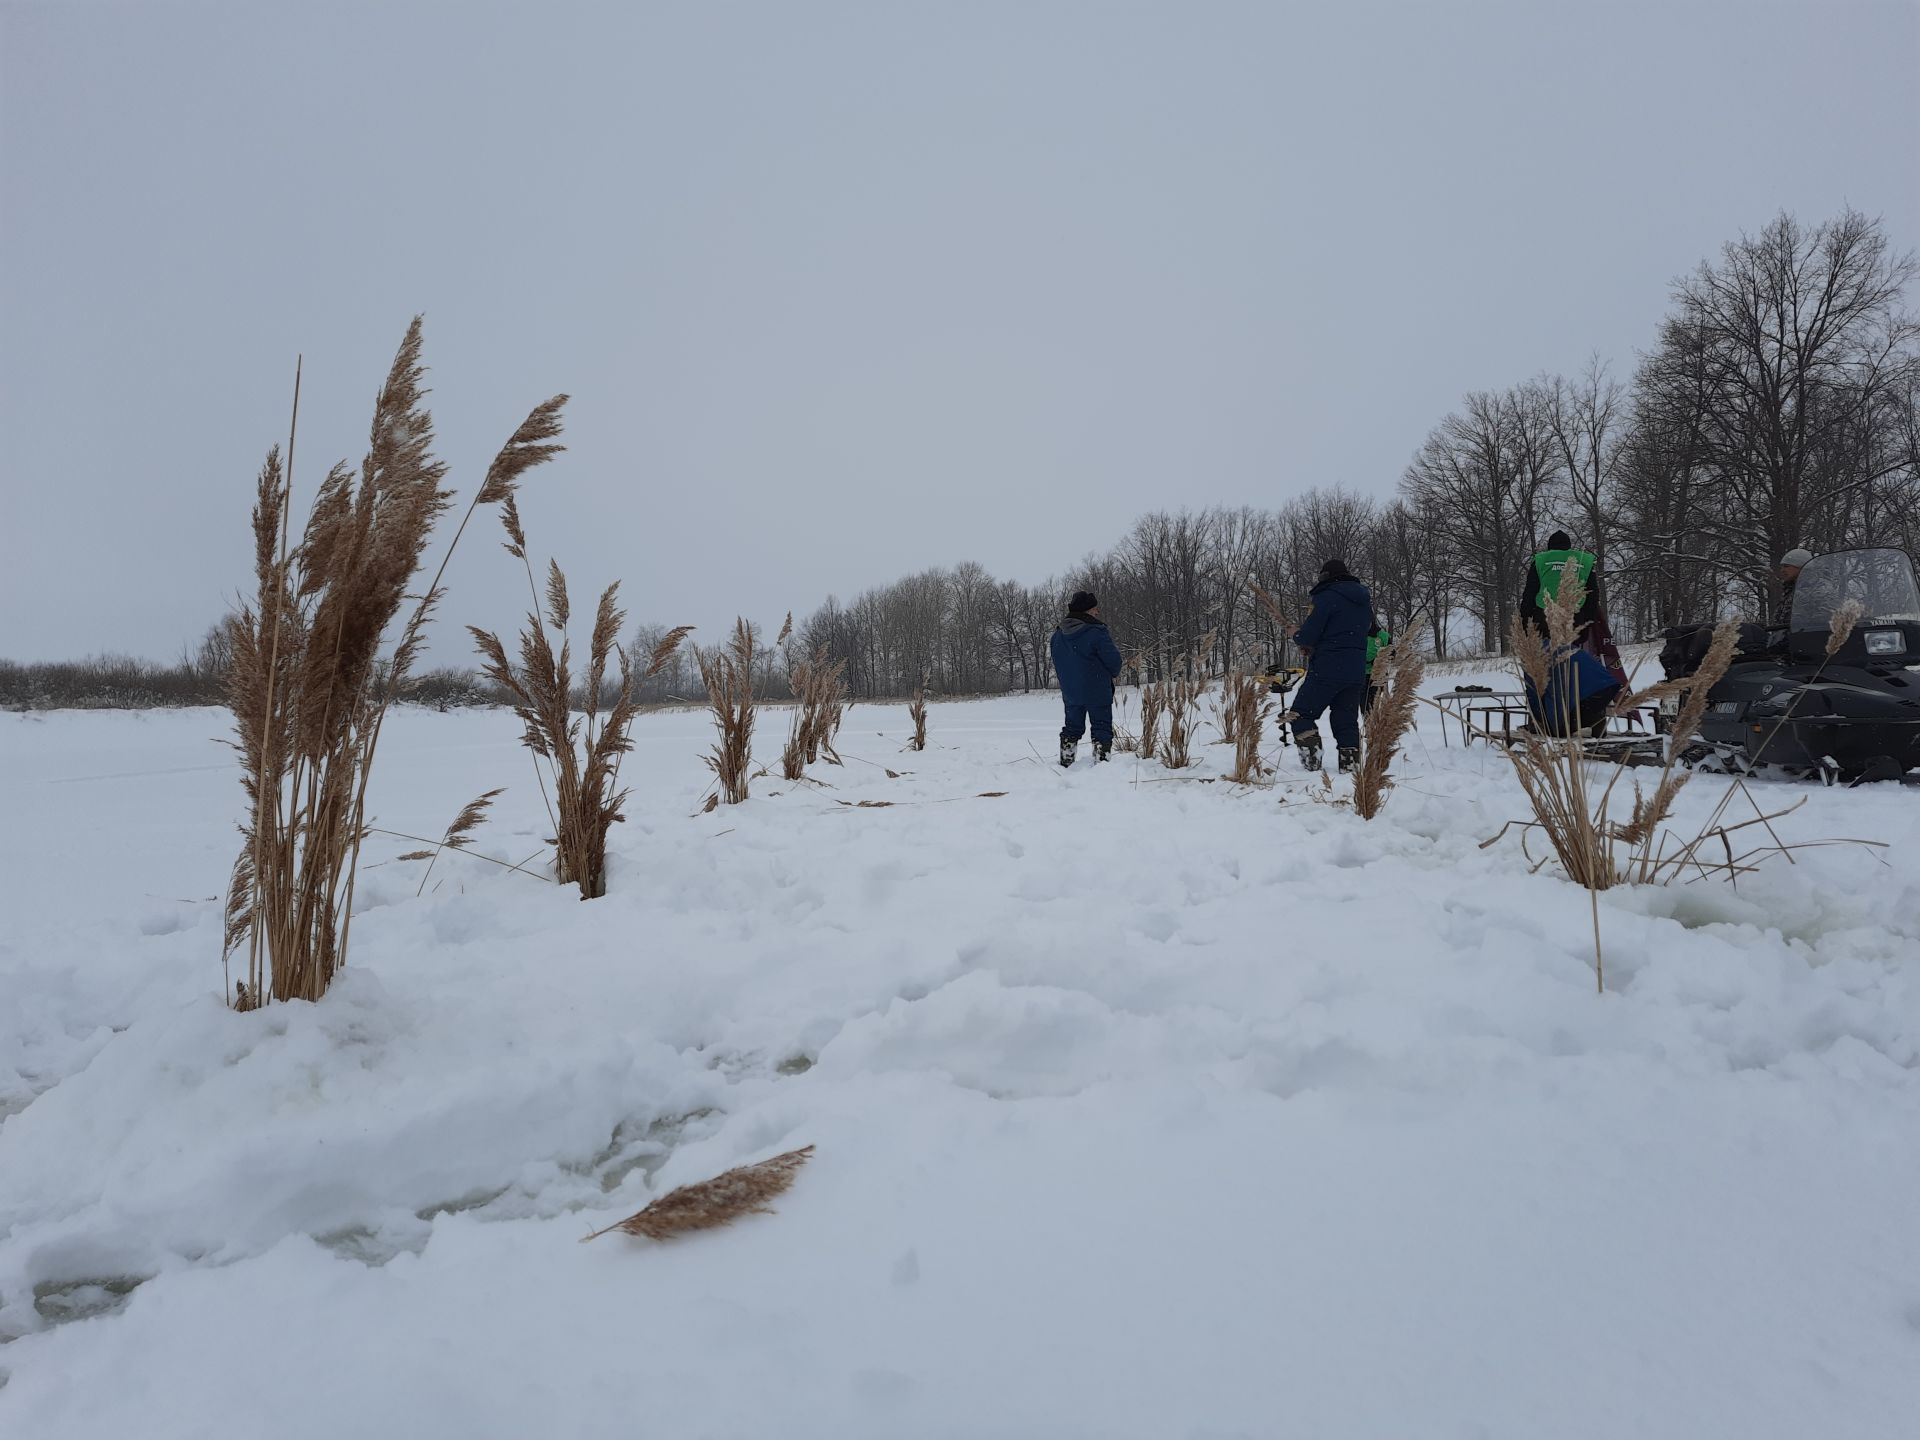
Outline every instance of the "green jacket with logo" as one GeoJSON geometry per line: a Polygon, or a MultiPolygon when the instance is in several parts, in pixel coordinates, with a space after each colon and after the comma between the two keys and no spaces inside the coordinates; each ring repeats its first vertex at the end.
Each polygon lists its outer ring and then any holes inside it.
{"type": "Polygon", "coordinates": [[[1544,629],[1546,625],[1544,603],[1557,595],[1567,576],[1572,575],[1585,587],[1585,595],[1574,617],[1576,630],[1600,618],[1599,587],[1595,578],[1596,558],[1592,553],[1581,550],[1545,550],[1532,555],[1523,587],[1519,610],[1522,618],[1544,629]]]}
{"type": "Polygon", "coordinates": [[[1379,625],[1367,636],[1365,661],[1367,674],[1371,675],[1376,657],[1380,651],[1392,643],[1392,638],[1385,625],[1379,625]]]}

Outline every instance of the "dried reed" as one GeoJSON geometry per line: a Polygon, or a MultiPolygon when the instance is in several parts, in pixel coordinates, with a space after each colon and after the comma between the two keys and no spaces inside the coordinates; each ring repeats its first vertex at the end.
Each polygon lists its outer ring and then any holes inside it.
{"type": "Polygon", "coordinates": [[[751,1214],[773,1213],[769,1202],[789,1190],[801,1166],[811,1157],[814,1147],[809,1145],[754,1164],[737,1167],[711,1179],[675,1188],[624,1220],[581,1237],[583,1243],[613,1231],[660,1241],[691,1232],[719,1227],[751,1214]]]}
{"type": "Polygon", "coordinates": [[[423,406],[422,321],[413,319],[375,403],[368,449],[357,474],[342,462],[320,484],[297,544],[291,536],[291,485],[299,401],[298,376],[284,471],[275,445],[258,477],[253,514],[255,594],[226,624],[233,659],[226,679],[249,810],[225,908],[225,954],[247,945],[247,977],[237,985],[236,1004],[249,1009],[273,999],[319,999],[347,958],[369,783],[387,706],[404,689],[442,590],[447,563],[476,508],[498,501],[519,475],[550,458],[564,395],[536,407],[495,458],[428,586],[413,588],[431,532],[452,498],[440,485],[447,469],[432,457],[432,419],[423,406]],[[381,655],[387,633],[409,598],[415,602],[390,655],[381,655]]]}
{"type": "Polygon", "coordinates": [[[737,618],[733,634],[726,645],[698,652],[699,668],[719,738],[712,751],[704,758],[718,780],[717,800],[729,804],[743,803],[748,797],[752,734],[756,709],[753,687],[757,647],[752,628],[744,618],[737,618]]]}
{"type": "Polygon", "coordinates": [[[1272,709],[1265,685],[1254,675],[1236,672],[1227,678],[1219,705],[1224,732],[1230,729],[1235,751],[1234,764],[1228,775],[1229,779],[1242,784],[1252,784],[1270,771],[1260,758],[1265,721],[1272,709]]]}
{"type": "Polygon", "coordinates": [[[782,774],[788,781],[803,779],[806,766],[825,756],[830,763],[841,763],[831,744],[844,712],[846,660],[831,660],[824,643],[810,656],[789,664],[788,685],[797,702],[793,710],[787,742],[782,753],[782,774]]]}
{"type": "Polygon", "coordinates": [[[1424,673],[1424,661],[1410,650],[1403,654],[1397,642],[1377,653],[1374,672],[1380,679],[1377,695],[1363,723],[1363,750],[1361,764],[1354,777],[1354,809],[1368,821],[1379,814],[1391,785],[1390,767],[1408,730],[1412,727],[1424,673]]]}
{"type": "Polygon", "coordinates": [[[1169,769],[1184,769],[1193,764],[1190,749],[1201,697],[1205,692],[1204,683],[1192,677],[1181,677],[1164,683],[1164,716],[1166,735],[1161,752],[1162,763],[1169,769]]]}
{"type": "MultiPolygon", "coordinates": [[[[1694,839],[1678,843],[1661,828],[1689,774],[1679,763],[1704,718],[1708,693],[1730,666],[1739,639],[1736,623],[1719,625],[1700,668],[1684,682],[1663,682],[1615,702],[1615,711],[1684,690],[1686,698],[1669,737],[1663,773],[1649,796],[1635,784],[1633,808],[1624,823],[1610,817],[1613,794],[1625,767],[1615,767],[1611,778],[1597,789],[1590,783],[1589,760],[1581,744],[1575,687],[1570,680],[1554,689],[1563,714],[1545,717],[1557,735],[1535,733],[1507,752],[1534,815],[1528,826],[1543,831],[1566,876],[1589,891],[1597,989],[1604,991],[1604,959],[1599,928],[1598,892],[1623,883],[1665,883],[1689,867],[1700,873],[1737,874],[1726,827],[1720,824],[1726,799],[1694,839]],[[1725,866],[1703,862],[1702,852],[1709,843],[1726,844],[1729,858],[1725,866]]],[[[1574,580],[1546,602],[1547,635],[1517,620],[1509,637],[1517,665],[1538,696],[1545,697],[1556,666],[1570,666],[1575,637],[1573,617],[1584,599],[1584,587],[1574,580]]],[[[1778,817],[1761,816],[1756,824],[1778,817]]]]}
{"type": "Polygon", "coordinates": [[[1166,686],[1162,683],[1148,683],[1140,688],[1141,713],[1138,740],[1137,753],[1144,757],[1153,757],[1158,751],[1160,726],[1166,710],[1166,686]]]}
{"type": "Polygon", "coordinates": [[[416,891],[416,896],[423,894],[439,856],[446,849],[464,849],[473,842],[473,834],[483,821],[487,812],[499,794],[504,793],[503,788],[497,788],[483,793],[464,807],[445,831],[438,845],[433,850],[412,852],[397,857],[402,860],[427,859],[429,864],[416,891]]]}
{"type": "MultiPolygon", "coordinates": [[[[555,873],[560,884],[577,884],[583,901],[606,894],[606,840],[612,824],[625,820],[622,808],[629,791],[616,788],[620,760],[632,747],[629,731],[638,710],[630,662],[618,639],[626,615],[616,604],[618,581],[601,592],[589,640],[583,716],[574,716],[571,644],[566,631],[572,615],[567,581],[558,563],[550,558],[543,606],[538,590],[519,639],[519,664],[513,664],[497,634],[468,627],[483,660],[482,673],[510,696],[554,823],[555,873]],[[618,681],[604,715],[610,659],[618,662],[618,681]]],[[[508,553],[522,560],[531,590],[533,581],[525,534],[511,488],[503,497],[502,519],[508,553]]],[[[650,658],[648,677],[664,667],[693,627],[679,627],[662,640],[650,658]]]]}
{"type": "Polygon", "coordinates": [[[1257,583],[1250,581],[1250,588],[1259,603],[1282,634],[1290,634],[1294,627],[1284,614],[1275,598],[1263,587],[1257,583]]]}
{"type": "Polygon", "coordinates": [[[916,752],[924,752],[927,743],[928,711],[926,683],[927,677],[923,674],[909,701],[908,712],[913,728],[908,748],[916,752]]]}

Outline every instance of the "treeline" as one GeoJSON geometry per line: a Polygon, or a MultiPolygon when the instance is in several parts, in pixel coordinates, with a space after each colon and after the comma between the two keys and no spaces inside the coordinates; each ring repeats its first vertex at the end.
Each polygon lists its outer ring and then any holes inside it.
{"type": "MultiPolygon", "coordinates": [[[[784,646],[761,634],[753,686],[760,697],[784,698],[789,661],[821,649],[844,664],[852,698],[904,697],[922,684],[947,695],[992,693],[1050,686],[1049,638],[1071,590],[1092,589],[1142,680],[1294,660],[1257,586],[1296,620],[1322,560],[1339,555],[1371,585],[1382,619],[1438,657],[1502,648],[1531,554],[1557,528],[1599,556],[1603,599],[1621,638],[1650,637],[1665,625],[1770,609],[1776,559],[1787,550],[1886,544],[1920,552],[1920,325],[1905,307],[1917,262],[1894,248],[1879,221],[1852,211],[1813,227],[1784,214],[1674,283],[1668,314],[1624,381],[1596,359],[1574,378],[1549,374],[1467,397],[1426,436],[1387,502],[1337,490],[1310,490],[1275,509],[1223,508],[1144,515],[1117,544],[1036,585],[996,578],[974,562],[922,572],[798,618],[784,646]]],[[[217,633],[173,667],[109,660],[50,666],[0,665],[0,706],[219,703],[217,633]]],[[[458,668],[412,678],[406,698],[445,705],[498,702],[486,682],[458,668]]],[[[687,649],[639,688],[647,702],[702,699],[696,654],[687,649]]],[[[631,644],[636,660],[649,654],[667,627],[640,627],[631,644]]]]}
{"type": "Polygon", "coordinates": [[[1913,255],[1896,252],[1878,221],[1852,211],[1815,227],[1783,214],[1756,236],[1744,236],[1675,284],[1668,313],[1627,384],[1596,363],[1575,381],[1542,377],[1500,392],[1472,394],[1430,434],[1401,481],[1399,504],[1432,539],[1435,605],[1418,616],[1440,631],[1446,604],[1467,614],[1479,636],[1503,637],[1518,601],[1526,557],[1546,532],[1564,527],[1599,558],[1615,630],[1646,636],[1662,625],[1733,613],[1765,614],[1778,593],[1774,565],[1785,551],[1883,543],[1913,551],[1920,534],[1920,324],[1903,306],[1917,269],[1913,255]]]}
{"type": "Polygon", "coordinates": [[[1047,640],[1072,589],[1092,589],[1141,678],[1292,661],[1284,636],[1254,587],[1264,588],[1296,620],[1322,560],[1340,556],[1370,583],[1382,618],[1438,657],[1502,649],[1531,555],[1558,528],[1600,557],[1603,595],[1617,634],[1648,638],[1664,625],[1769,609],[1777,557],[1798,545],[1820,551],[1870,543],[1920,549],[1920,326],[1903,305],[1917,269],[1912,255],[1896,252],[1878,221],[1852,211],[1814,227],[1783,214],[1757,235],[1740,237],[1673,286],[1669,312],[1627,381],[1595,359],[1578,377],[1538,376],[1497,392],[1475,392],[1431,430],[1386,503],[1338,490],[1312,490],[1279,506],[1144,515],[1117,545],[1034,587],[992,577],[976,563],[927,572],[822,608],[798,625],[798,642],[846,661],[854,696],[904,695],[923,679],[946,694],[1028,689],[1050,683],[1047,640]]]}
{"type": "MultiPolygon", "coordinates": [[[[227,701],[226,678],[233,651],[225,626],[216,623],[196,646],[184,647],[178,659],[169,663],[118,655],[95,656],[76,661],[25,663],[0,659],[0,710],[99,709],[145,709],[224,705],[227,701]]],[[[459,667],[445,667],[409,676],[402,700],[444,709],[506,703],[496,686],[474,671],[459,667]]],[[[386,669],[376,666],[374,686],[385,687],[386,669]]]]}

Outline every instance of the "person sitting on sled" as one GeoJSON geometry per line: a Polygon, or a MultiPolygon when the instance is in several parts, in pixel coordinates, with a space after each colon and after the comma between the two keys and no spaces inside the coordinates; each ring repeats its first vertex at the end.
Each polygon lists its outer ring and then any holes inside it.
{"type": "Polygon", "coordinates": [[[1069,602],[1067,615],[1051,636],[1050,652],[1065,707],[1064,725],[1060,733],[1060,765],[1072,766],[1079,741],[1091,725],[1095,763],[1108,760],[1113,739],[1113,697],[1124,662],[1100,614],[1097,597],[1089,591],[1077,591],[1069,602]]]}
{"type": "Polygon", "coordinates": [[[1603,734],[1609,706],[1621,694],[1622,684],[1599,657],[1584,645],[1573,645],[1557,657],[1550,657],[1551,666],[1543,692],[1529,676],[1526,681],[1526,697],[1533,733],[1563,738],[1587,732],[1598,738],[1603,734]]]}
{"type": "Polygon", "coordinates": [[[1293,734],[1305,769],[1321,770],[1321,742],[1317,721],[1327,711],[1338,750],[1338,768],[1344,772],[1356,767],[1360,759],[1359,709],[1366,682],[1367,639],[1375,621],[1370,593],[1337,557],[1326,561],[1312,590],[1312,612],[1292,638],[1307,658],[1307,673],[1295,696],[1291,710],[1293,734]]]}

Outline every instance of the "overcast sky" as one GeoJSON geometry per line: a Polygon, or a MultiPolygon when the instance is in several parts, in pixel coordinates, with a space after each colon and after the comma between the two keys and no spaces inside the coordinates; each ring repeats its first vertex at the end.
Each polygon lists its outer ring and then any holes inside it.
{"type": "MultiPolygon", "coordinates": [[[[424,312],[440,450],[462,492],[534,402],[570,391],[569,454],[529,479],[522,507],[535,552],[557,554],[582,592],[617,578],[635,618],[721,627],[738,611],[768,622],[922,567],[971,559],[1024,581],[1056,574],[1150,508],[1276,502],[1315,484],[1387,494],[1425,432],[1466,392],[1610,357],[1623,378],[1654,331],[1672,277],[1784,207],[1816,221],[1849,204],[1884,217],[1901,247],[1920,246],[1920,15],[1915,3],[1400,4],[1162,3],[374,4],[0,3],[0,656],[36,660],[109,650],[168,657],[206,628],[247,580],[249,494],[266,447],[284,436],[296,353],[307,366],[297,479],[304,498],[331,459],[360,457],[372,397],[411,314],[424,312]]],[[[525,592],[491,531],[462,543],[436,659],[464,661],[456,621],[511,626],[525,592]]]]}

